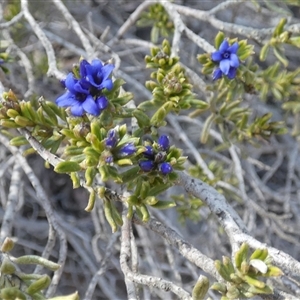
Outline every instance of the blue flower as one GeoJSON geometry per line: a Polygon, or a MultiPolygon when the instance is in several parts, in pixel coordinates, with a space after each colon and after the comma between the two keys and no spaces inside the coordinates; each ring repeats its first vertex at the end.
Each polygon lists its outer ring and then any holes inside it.
{"type": "Polygon", "coordinates": [[[224,73],[229,79],[233,79],[234,78],[236,74],[236,70],[239,66],[239,59],[237,55],[237,51],[239,46],[237,42],[236,42],[230,46],[227,40],[224,40],[221,44],[218,51],[213,52],[211,56],[211,57],[213,61],[219,63],[219,68],[216,69],[213,74],[213,79],[215,80],[221,78],[224,73]]]}
{"type": "Polygon", "coordinates": [[[107,108],[108,104],[108,101],[106,97],[102,95],[101,91],[105,88],[111,90],[113,86],[113,82],[109,77],[114,67],[112,64],[103,65],[99,59],[94,59],[91,64],[85,60],[81,60],[79,68],[80,72],[80,79],[76,78],[71,72],[67,75],[66,79],[61,81],[61,83],[67,90],[63,95],[57,98],[56,103],[58,106],[65,107],[69,107],[73,116],[82,116],[85,112],[97,116],[99,116],[103,110],[107,108]]]}
{"type": "Polygon", "coordinates": [[[142,160],[144,161],[140,161],[139,164],[140,168],[145,172],[149,172],[153,169],[155,168],[155,163],[151,160],[142,160]]]}
{"type": "Polygon", "coordinates": [[[65,107],[71,107],[71,111],[72,115],[77,116],[82,116],[86,112],[95,116],[99,116],[102,111],[108,106],[108,100],[103,96],[97,97],[96,99],[91,95],[88,87],[86,83],[74,77],[72,73],[69,73],[66,78],[64,82],[65,87],[68,89],[63,95],[57,98],[56,103],[58,106],[65,107]]]}
{"type": "Polygon", "coordinates": [[[136,152],[136,148],[134,144],[132,143],[128,143],[122,147],[119,151],[119,153],[121,156],[125,156],[134,154],[136,152]]]}
{"type": "Polygon", "coordinates": [[[169,146],[169,140],[168,136],[164,135],[161,135],[158,140],[158,145],[161,150],[166,151],[168,150],[169,146]]]}
{"type": "Polygon", "coordinates": [[[170,163],[166,162],[164,162],[160,164],[159,167],[160,172],[164,175],[166,175],[173,171],[173,169],[170,163]]]}
{"type": "Polygon", "coordinates": [[[106,88],[106,89],[111,90],[113,86],[112,80],[109,77],[111,73],[114,68],[114,65],[110,64],[104,65],[102,63],[99,59],[94,59],[91,63],[91,64],[85,60],[80,61],[80,72],[81,78],[85,80],[91,85],[99,90],[106,88]]]}

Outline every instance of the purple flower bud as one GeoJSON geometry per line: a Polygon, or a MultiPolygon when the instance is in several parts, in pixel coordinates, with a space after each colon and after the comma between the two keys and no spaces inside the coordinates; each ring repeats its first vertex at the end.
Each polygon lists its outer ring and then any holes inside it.
{"type": "Polygon", "coordinates": [[[169,140],[168,136],[164,135],[161,135],[158,140],[158,144],[160,149],[164,151],[167,151],[169,147],[169,140]]]}
{"type": "Polygon", "coordinates": [[[118,141],[116,134],[116,131],[113,129],[112,129],[108,132],[107,137],[105,141],[105,144],[107,148],[114,148],[116,145],[118,141]]]}
{"type": "Polygon", "coordinates": [[[144,156],[148,158],[154,158],[154,151],[153,147],[148,145],[149,146],[145,146],[146,149],[143,153],[144,156]]]}
{"type": "Polygon", "coordinates": [[[173,171],[173,169],[170,163],[166,162],[164,162],[160,164],[159,167],[160,172],[164,175],[166,175],[173,171]]]}
{"type": "Polygon", "coordinates": [[[113,157],[111,156],[109,156],[105,158],[105,162],[110,164],[111,163],[113,162],[113,157]]]}
{"type": "Polygon", "coordinates": [[[134,144],[132,143],[128,143],[122,147],[119,152],[120,155],[123,156],[131,155],[135,153],[136,152],[136,148],[134,144]]]}
{"type": "Polygon", "coordinates": [[[108,104],[108,101],[106,97],[102,96],[98,98],[97,98],[96,102],[100,110],[105,110],[103,109],[107,108],[108,104]]]}
{"type": "Polygon", "coordinates": [[[154,170],[155,164],[152,160],[146,160],[144,161],[140,161],[139,164],[140,168],[145,172],[150,172],[153,168],[154,170]]]}

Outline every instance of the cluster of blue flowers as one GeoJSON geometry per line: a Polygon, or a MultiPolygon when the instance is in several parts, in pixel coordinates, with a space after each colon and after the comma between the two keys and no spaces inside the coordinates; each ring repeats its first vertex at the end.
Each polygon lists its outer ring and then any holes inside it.
{"type": "Polygon", "coordinates": [[[229,45],[228,41],[224,40],[221,44],[218,51],[215,51],[215,52],[211,54],[212,61],[219,63],[219,67],[217,67],[214,71],[213,76],[213,80],[215,80],[219,79],[224,75],[226,75],[229,79],[233,79],[236,75],[236,71],[239,66],[239,59],[237,55],[237,51],[239,46],[237,42],[231,45],[229,45]]]}
{"type": "MultiPolygon", "coordinates": [[[[117,130],[113,129],[112,129],[108,132],[107,137],[105,140],[105,145],[107,149],[111,152],[113,152],[119,141],[117,130]]],[[[117,156],[122,157],[131,155],[135,153],[136,152],[136,148],[134,144],[132,143],[127,143],[118,150],[117,156]]],[[[107,163],[112,163],[113,161],[113,155],[111,154],[105,157],[106,164],[107,163]]]]}
{"type": "Polygon", "coordinates": [[[101,92],[105,87],[108,91],[112,89],[113,85],[110,75],[115,66],[111,64],[103,65],[99,59],[95,59],[90,63],[83,59],[80,63],[79,70],[80,78],[76,78],[73,73],[69,73],[66,78],[62,83],[67,90],[63,95],[57,98],[56,103],[58,106],[65,107],[70,107],[71,114],[75,116],[82,116],[85,112],[98,117],[104,109],[108,107],[108,100],[101,92]]]}
{"type": "Polygon", "coordinates": [[[164,135],[163,135],[159,137],[158,142],[157,141],[159,151],[155,151],[153,147],[149,145],[145,146],[147,148],[146,149],[143,153],[145,159],[140,161],[139,164],[140,168],[145,172],[149,172],[153,170],[157,169],[164,175],[166,175],[170,173],[173,169],[170,163],[165,161],[167,156],[167,152],[170,146],[169,140],[168,136],[164,135]]]}

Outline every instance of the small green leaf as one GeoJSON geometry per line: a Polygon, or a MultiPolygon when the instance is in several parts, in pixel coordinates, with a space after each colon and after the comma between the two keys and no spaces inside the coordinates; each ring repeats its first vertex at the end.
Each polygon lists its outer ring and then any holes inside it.
{"type": "Polygon", "coordinates": [[[19,147],[20,146],[28,144],[28,143],[27,139],[23,136],[19,136],[12,138],[10,141],[10,145],[19,147]]]}
{"type": "Polygon", "coordinates": [[[219,49],[220,46],[224,39],[224,37],[225,37],[223,32],[219,31],[215,38],[215,48],[218,49],[219,49]]]}
{"type": "Polygon", "coordinates": [[[270,47],[268,43],[266,43],[262,48],[260,52],[260,54],[259,58],[261,61],[265,61],[269,51],[269,47],[270,47]]]}
{"type": "Polygon", "coordinates": [[[153,208],[160,209],[166,209],[171,208],[176,206],[176,203],[175,202],[170,200],[171,201],[167,201],[159,200],[156,204],[152,205],[153,208]]]}
{"type": "Polygon", "coordinates": [[[201,143],[205,144],[207,141],[209,134],[210,129],[216,117],[214,114],[211,114],[206,120],[203,127],[201,137],[201,143]]]}
{"type": "Polygon", "coordinates": [[[300,48],[300,36],[295,36],[297,37],[291,37],[288,42],[293,45],[299,48],[300,48]]]}
{"type": "Polygon", "coordinates": [[[279,61],[286,67],[288,66],[289,62],[285,55],[283,53],[283,49],[282,51],[279,47],[275,47],[273,48],[274,54],[279,61]]]}
{"type": "Polygon", "coordinates": [[[66,173],[77,172],[81,170],[81,169],[80,165],[76,162],[72,161],[65,161],[58,163],[54,169],[55,172],[60,173],[66,173]]]}

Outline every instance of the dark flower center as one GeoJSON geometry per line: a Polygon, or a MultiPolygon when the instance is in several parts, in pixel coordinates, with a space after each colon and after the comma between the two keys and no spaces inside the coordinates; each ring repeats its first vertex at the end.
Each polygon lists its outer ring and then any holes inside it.
{"type": "Polygon", "coordinates": [[[225,52],[223,55],[224,60],[225,59],[228,59],[230,57],[230,53],[229,52],[225,52]]]}
{"type": "Polygon", "coordinates": [[[103,80],[102,73],[103,72],[98,72],[94,79],[96,84],[101,84],[103,80]]]}
{"type": "Polygon", "coordinates": [[[76,100],[83,102],[86,100],[87,95],[83,93],[76,93],[76,100]]]}

